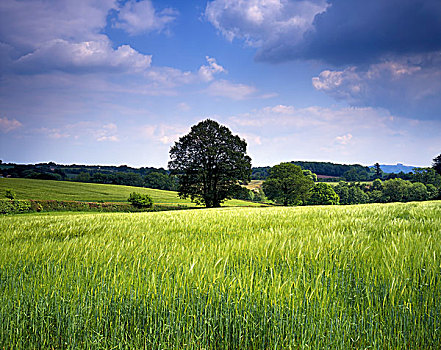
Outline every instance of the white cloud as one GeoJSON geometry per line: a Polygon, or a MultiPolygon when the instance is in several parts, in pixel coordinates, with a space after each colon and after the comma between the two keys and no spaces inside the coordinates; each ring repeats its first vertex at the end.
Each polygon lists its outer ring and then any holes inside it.
{"type": "Polygon", "coordinates": [[[207,90],[208,94],[215,96],[224,97],[229,98],[235,100],[242,100],[251,97],[257,91],[255,87],[243,84],[235,84],[230,82],[226,80],[219,80],[211,83],[207,90]]]}
{"type": "Polygon", "coordinates": [[[115,142],[119,141],[118,128],[116,124],[112,123],[102,124],[98,122],[86,121],[82,121],[74,123],[64,125],[66,126],[53,128],[49,127],[41,127],[37,129],[31,130],[31,132],[45,135],[50,138],[55,139],[70,139],[78,141],[91,140],[101,142],[106,141],[111,142],[115,142]]]}
{"type": "Polygon", "coordinates": [[[170,145],[176,141],[182,136],[188,132],[188,127],[177,125],[160,124],[158,125],[145,125],[140,127],[142,137],[149,140],[165,145],[170,145]]]}
{"type": "Polygon", "coordinates": [[[7,133],[14,130],[19,128],[22,127],[22,123],[15,119],[10,119],[6,117],[0,117],[0,132],[5,133],[7,133]]]}
{"type": "Polygon", "coordinates": [[[352,134],[348,133],[346,134],[341,136],[337,136],[335,139],[335,141],[339,144],[343,145],[347,145],[351,140],[352,138],[352,134]]]}
{"type": "Polygon", "coordinates": [[[128,45],[122,45],[115,50],[111,46],[110,42],[107,40],[72,43],[61,39],[57,39],[44,44],[33,52],[19,58],[14,64],[15,68],[27,72],[42,72],[50,70],[73,71],[77,72],[82,70],[87,71],[128,71],[132,72],[143,71],[150,67],[151,61],[151,56],[140,54],[128,45]]]}
{"type": "Polygon", "coordinates": [[[303,1],[271,0],[215,0],[208,3],[205,12],[205,18],[230,41],[236,38],[245,40],[249,45],[261,47],[277,46],[278,42],[288,37],[291,42],[296,42],[300,41],[307,30],[311,29],[314,18],[317,14],[325,11],[328,5],[325,0],[307,0],[303,1]]]}
{"type": "Polygon", "coordinates": [[[216,60],[215,59],[208,56],[206,56],[206,58],[208,65],[203,65],[199,68],[199,72],[198,73],[202,81],[211,81],[214,79],[214,75],[218,73],[225,72],[227,71],[221,65],[217,64],[216,60]]]}
{"type": "Polygon", "coordinates": [[[105,141],[115,142],[119,141],[119,139],[117,135],[118,130],[117,125],[113,123],[109,123],[104,125],[99,129],[95,131],[94,132],[96,140],[100,142],[105,141]]]}
{"type": "Polygon", "coordinates": [[[74,1],[66,0],[58,0],[54,2],[50,2],[42,0],[2,0],[0,3],[0,20],[3,30],[0,30],[0,41],[6,43],[14,47],[21,53],[33,51],[44,43],[57,39],[67,40],[73,42],[78,42],[96,40],[100,37],[100,30],[105,27],[109,11],[115,8],[115,0],[78,0],[74,1]]]}
{"type": "Polygon", "coordinates": [[[158,13],[154,8],[152,2],[149,0],[144,0],[140,1],[128,0],[119,10],[118,16],[119,22],[115,23],[115,27],[123,29],[130,34],[133,35],[155,31],[161,31],[165,29],[167,25],[174,21],[178,13],[175,9],[168,8],[158,13]]]}

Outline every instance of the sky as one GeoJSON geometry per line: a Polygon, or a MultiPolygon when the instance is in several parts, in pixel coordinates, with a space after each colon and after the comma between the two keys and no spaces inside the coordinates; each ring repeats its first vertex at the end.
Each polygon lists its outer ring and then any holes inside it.
{"type": "Polygon", "coordinates": [[[32,163],[42,162],[167,167],[170,147],[196,123],[208,118],[218,121],[246,140],[253,166],[275,165],[283,161],[302,160],[371,165],[402,163],[417,166],[430,166],[433,158],[441,153],[441,1],[437,0],[195,0],[191,1],[177,0],[1,0],[0,5],[0,158],[3,162],[32,163]]]}

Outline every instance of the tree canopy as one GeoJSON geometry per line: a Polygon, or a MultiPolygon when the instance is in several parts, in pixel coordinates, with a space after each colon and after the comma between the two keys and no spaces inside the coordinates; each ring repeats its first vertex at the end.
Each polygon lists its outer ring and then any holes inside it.
{"type": "Polygon", "coordinates": [[[180,138],[170,150],[170,161],[168,165],[171,173],[179,177],[178,193],[181,198],[188,198],[207,207],[218,207],[225,200],[233,197],[239,186],[238,181],[246,182],[250,180],[251,170],[251,158],[246,154],[247,142],[234,134],[226,127],[213,120],[207,119],[193,126],[188,134],[180,138]]]}
{"type": "Polygon", "coordinates": [[[433,170],[434,168],[436,172],[441,175],[441,154],[439,155],[433,159],[433,170]]]}
{"type": "Polygon", "coordinates": [[[295,165],[291,163],[282,163],[275,166],[271,169],[269,178],[263,183],[263,189],[268,199],[278,202],[284,205],[293,205],[303,203],[305,203],[310,189],[314,186],[313,180],[309,177],[304,175],[300,166],[295,165]]]}
{"type": "Polygon", "coordinates": [[[339,197],[334,190],[333,186],[329,184],[323,183],[316,183],[310,191],[310,196],[307,203],[309,205],[335,205],[339,204],[339,197]]]}

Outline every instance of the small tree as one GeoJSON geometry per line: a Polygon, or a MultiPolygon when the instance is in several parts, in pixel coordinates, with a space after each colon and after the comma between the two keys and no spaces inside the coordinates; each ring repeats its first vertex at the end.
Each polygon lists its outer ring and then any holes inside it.
{"type": "Polygon", "coordinates": [[[304,175],[300,166],[295,165],[291,163],[282,163],[273,167],[270,172],[270,175],[266,181],[262,185],[264,192],[268,199],[281,203],[286,206],[288,205],[305,204],[309,191],[314,185],[313,180],[309,177],[304,175]]]}
{"type": "Polygon", "coordinates": [[[378,179],[382,177],[383,171],[382,172],[381,167],[379,163],[378,162],[374,164],[375,177],[378,179]]]}
{"type": "Polygon", "coordinates": [[[151,197],[149,195],[145,194],[141,194],[136,192],[132,192],[129,197],[128,200],[132,205],[138,208],[151,208],[153,205],[153,201],[151,197]]]}
{"type": "Polygon", "coordinates": [[[433,165],[432,163],[433,170],[434,168],[436,172],[441,175],[441,154],[439,155],[433,159],[433,165]]]}
{"type": "Polygon", "coordinates": [[[16,193],[11,189],[6,189],[5,193],[5,197],[12,200],[16,198],[16,193]]]}
{"type": "Polygon", "coordinates": [[[339,204],[339,197],[334,190],[333,186],[329,184],[323,183],[316,183],[310,191],[310,196],[307,203],[310,205],[335,205],[339,204]]]}
{"type": "Polygon", "coordinates": [[[193,126],[188,134],[180,138],[170,150],[170,157],[169,168],[172,174],[177,175],[179,179],[178,191],[181,198],[188,198],[207,207],[219,207],[224,200],[229,199],[237,192],[239,180],[245,182],[250,181],[251,169],[251,159],[246,153],[247,143],[237,135],[233,135],[228,128],[219,124],[215,121],[208,119],[193,126]]]}

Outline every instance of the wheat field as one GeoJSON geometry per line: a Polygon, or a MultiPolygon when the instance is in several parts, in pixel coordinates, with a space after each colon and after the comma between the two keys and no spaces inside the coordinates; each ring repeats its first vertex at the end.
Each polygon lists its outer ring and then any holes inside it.
{"type": "Polygon", "coordinates": [[[0,217],[0,349],[339,349],[436,349],[441,347],[441,202],[382,204],[335,207],[259,208],[229,208],[150,213],[77,214],[73,213],[16,215],[0,217]]]}

